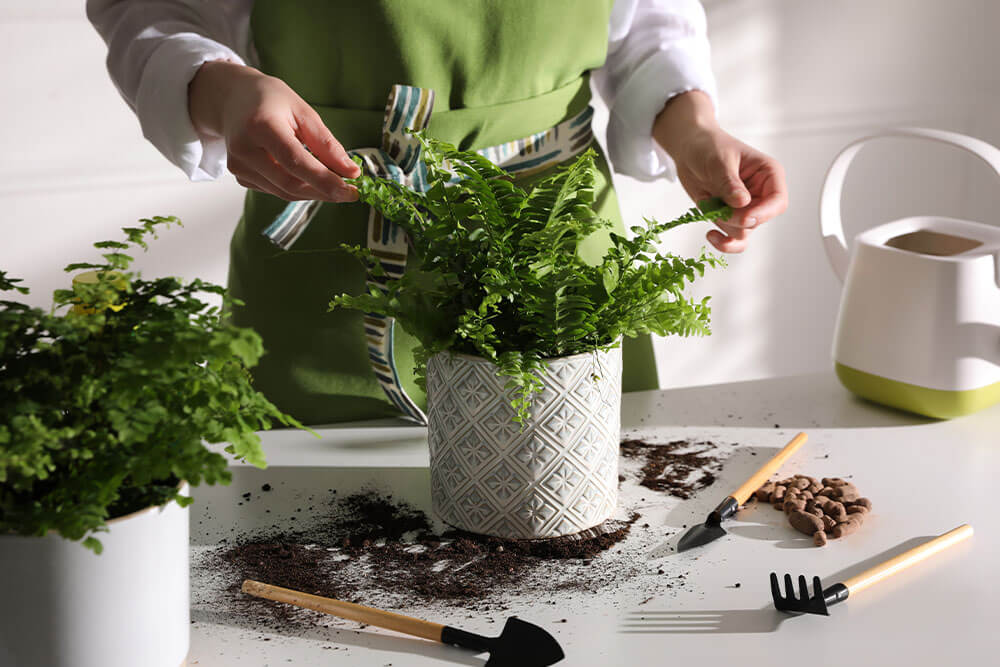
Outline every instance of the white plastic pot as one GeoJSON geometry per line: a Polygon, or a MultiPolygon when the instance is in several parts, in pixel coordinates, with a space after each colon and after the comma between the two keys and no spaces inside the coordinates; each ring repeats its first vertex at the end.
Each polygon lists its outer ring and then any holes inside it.
{"type": "Polygon", "coordinates": [[[509,394],[504,388],[507,380],[492,363],[482,358],[444,352],[429,359],[427,377],[430,460],[433,509],[444,522],[467,531],[506,538],[549,538],[576,533],[598,525],[610,517],[617,503],[622,361],[620,347],[607,352],[587,353],[548,360],[548,371],[543,375],[544,389],[534,396],[530,418],[523,429],[515,422],[509,394]]]}
{"type": "Polygon", "coordinates": [[[180,667],[186,660],[189,644],[189,511],[172,502],[162,508],[152,507],[109,521],[109,532],[96,534],[104,547],[101,555],[52,533],[44,537],[0,536],[0,665],[44,667],[180,667]]]}

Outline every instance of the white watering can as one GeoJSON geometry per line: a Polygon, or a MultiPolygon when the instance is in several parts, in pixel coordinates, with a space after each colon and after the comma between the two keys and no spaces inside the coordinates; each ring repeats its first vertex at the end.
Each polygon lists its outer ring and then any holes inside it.
{"type": "Polygon", "coordinates": [[[836,157],[827,174],[821,196],[820,223],[826,251],[833,269],[845,285],[835,331],[833,353],[838,378],[850,391],[866,399],[930,417],[947,418],[971,413],[1000,401],[1000,227],[970,221],[934,216],[907,217],[880,225],[855,236],[851,255],[846,245],[841,220],[841,196],[844,177],[855,155],[867,142],[884,137],[911,137],[927,139],[963,148],[985,161],[1000,177],[1000,150],[980,140],[947,131],[918,128],[888,129],[853,142],[836,157]]]}

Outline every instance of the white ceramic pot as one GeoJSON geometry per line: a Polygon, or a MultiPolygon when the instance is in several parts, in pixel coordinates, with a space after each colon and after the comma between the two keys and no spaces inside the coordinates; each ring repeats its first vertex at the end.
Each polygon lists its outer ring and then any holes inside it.
{"type": "Polygon", "coordinates": [[[470,532],[509,538],[547,538],[576,533],[599,524],[611,516],[617,503],[622,361],[620,347],[607,352],[587,353],[549,360],[542,391],[534,396],[530,418],[523,429],[515,421],[504,376],[497,376],[497,367],[482,358],[444,352],[429,359],[427,374],[429,437],[433,510],[448,524],[470,532]]]}
{"type": "Polygon", "coordinates": [[[96,534],[104,549],[99,556],[79,544],[52,534],[42,537],[0,536],[0,665],[45,667],[178,667],[185,663],[189,644],[189,511],[173,502],[162,508],[153,507],[109,521],[109,532],[96,534]]]}

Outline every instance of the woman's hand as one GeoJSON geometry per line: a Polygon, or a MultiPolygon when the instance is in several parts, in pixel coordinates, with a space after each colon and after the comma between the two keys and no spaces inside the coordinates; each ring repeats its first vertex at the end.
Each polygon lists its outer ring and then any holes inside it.
{"type": "Polygon", "coordinates": [[[357,200],[357,189],[343,182],[343,177],[357,177],[360,171],[314,110],[284,82],[250,67],[224,61],[212,61],[202,65],[189,85],[189,114],[196,130],[201,134],[223,138],[226,144],[228,168],[241,185],[289,200],[318,200],[332,202],[346,202],[357,200]]]}
{"type": "Polygon", "coordinates": [[[710,98],[701,91],[691,91],[672,98],[657,117],[653,129],[653,136],[675,162],[679,179],[689,195],[695,202],[715,196],[722,198],[735,212],[728,221],[718,223],[719,230],[708,231],[707,240],[718,250],[728,253],[740,253],[747,247],[749,233],[758,226],[784,212],[788,204],[784,170],[776,160],[737,140],[718,126],[710,98]]]}

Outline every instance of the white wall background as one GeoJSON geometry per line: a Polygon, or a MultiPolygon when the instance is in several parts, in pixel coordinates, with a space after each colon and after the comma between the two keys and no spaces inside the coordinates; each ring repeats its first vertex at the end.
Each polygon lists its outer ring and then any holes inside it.
{"type": "MultiPolygon", "coordinates": [[[[779,158],[786,167],[792,200],[788,213],[754,233],[749,250],[704,280],[696,291],[713,297],[714,335],[705,339],[669,339],[657,341],[663,387],[705,384],[809,372],[828,368],[830,344],[840,288],[825,260],[817,227],[818,194],[826,168],[840,147],[875,128],[890,125],[923,125],[963,132],[999,145],[1000,47],[992,37],[1000,20],[1000,3],[983,0],[706,0],[724,126],[743,140],[779,158]]],[[[83,15],[82,2],[67,0],[4,0],[0,10],[0,266],[32,287],[31,302],[48,306],[52,289],[65,285],[64,264],[93,257],[89,242],[118,236],[118,228],[148,215],[173,214],[184,220],[186,229],[166,233],[137,264],[147,275],[170,274],[225,282],[228,238],[240,212],[242,190],[230,179],[210,184],[191,184],[142,139],[138,125],[104,73],[104,46],[83,15]]],[[[975,159],[944,147],[891,140],[861,153],[845,187],[844,217],[848,232],[908,214],[936,213],[992,222],[1000,206],[998,183],[975,159]]],[[[643,216],[670,218],[690,205],[679,184],[642,184],[623,177],[618,183],[625,216],[634,224],[643,216]]],[[[696,253],[704,243],[704,229],[677,229],[664,240],[676,252],[696,253]]]]}

